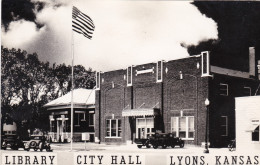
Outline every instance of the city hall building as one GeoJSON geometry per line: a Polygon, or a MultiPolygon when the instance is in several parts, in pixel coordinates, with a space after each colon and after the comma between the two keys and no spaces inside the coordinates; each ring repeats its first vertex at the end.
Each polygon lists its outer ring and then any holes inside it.
{"type": "Polygon", "coordinates": [[[200,145],[205,142],[206,126],[208,124],[208,136],[211,147],[225,147],[231,140],[235,138],[235,97],[254,95],[258,87],[259,83],[257,72],[255,54],[255,50],[252,46],[249,50],[249,71],[247,72],[214,66],[210,65],[210,55],[207,51],[195,56],[171,61],[162,61],[134,66],[130,66],[125,69],[117,70],[106,72],[97,72],[96,83],[96,107],[95,137],[102,143],[110,143],[114,142],[119,143],[133,142],[137,138],[145,138],[157,132],[168,133],[172,133],[177,137],[181,137],[186,143],[191,144],[200,145]]]}

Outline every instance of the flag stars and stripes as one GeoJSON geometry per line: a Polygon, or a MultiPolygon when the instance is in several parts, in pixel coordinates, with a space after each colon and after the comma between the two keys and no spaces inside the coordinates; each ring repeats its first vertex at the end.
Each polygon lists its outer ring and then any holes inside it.
{"type": "Polygon", "coordinates": [[[80,34],[81,34],[87,38],[90,39],[92,38],[93,32],[95,28],[95,26],[92,19],[90,17],[83,13],[78,9],[74,6],[73,5],[72,16],[72,30],[80,34]]]}

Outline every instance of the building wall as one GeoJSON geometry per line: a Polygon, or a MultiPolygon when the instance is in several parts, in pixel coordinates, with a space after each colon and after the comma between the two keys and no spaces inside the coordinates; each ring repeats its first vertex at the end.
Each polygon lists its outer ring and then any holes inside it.
{"type": "Polygon", "coordinates": [[[194,136],[195,138],[192,140],[187,140],[186,143],[190,143],[200,145],[205,139],[205,134],[206,112],[206,108],[204,104],[205,99],[208,97],[208,77],[201,77],[201,57],[191,57],[193,58],[182,59],[173,61],[169,61],[165,66],[165,70],[167,68],[168,72],[165,74],[163,83],[164,89],[164,118],[165,132],[171,132],[171,117],[181,116],[181,112],[183,116],[194,116],[194,125],[195,129],[194,136]],[[184,76],[180,79],[180,70],[184,76]]]}
{"type": "Polygon", "coordinates": [[[259,81],[253,79],[249,79],[229,76],[227,75],[214,74],[212,79],[210,81],[210,95],[209,97],[211,102],[209,111],[210,113],[209,119],[210,123],[209,124],[210,128],[209,132],[210,136],[211,147],[227,147],[231,140],[235,139],[235,97],[244,96],[249,96],[248,90],[243,87],[251,87],[251,95],[254,95],[258,85],[259,81]],[[228,84],[228,95],[223,95],[223,91],[221,91],[221,84],[228,84]],[[225,121],[227,117],[227,132],[225,129],[224,125],[225,121]]]}
{"type": "Polygon", "coordinates": [[[96,119],[96,128],[101,128],[100,131],[96,131],[96,136],[103,142],[125,142],[128,140],[132,140],[136,137],[130,134],[130,130],[134,130],[136,128],[131,128],[130,122],[134,122],[135,118],[129,117],[122,117],[122,109],[151,108],[156,108],[160,109],[160,115],[155,118],[155,127],[157,131],[169,133],[171,130],[171,117],[182,116],[195,116],[195,139],[189,139],[186,143],[199,144],[204,141],[205,133],[206,108],[204,104],[205,99],[208,97],[208,77],[201,77],[201,57],[192,57],[183,59],[166,62],[163,62],[163,68],[157,68],[157,63],[151,63],[142,65],[134,66],[132,76],[132,86],[127,86],[127,70],[120,70],[102,73],[100,78],[101,82],[100,89],[96,91],[96,116],[100,117],[100,121],[98,117],[96,119]],[[117,119],[121,119],[124,127],[121,138],[106,138],[105,121],[112,118],[117,119]],[[160,74],[160,70],[162,70],[162,82],[157,82],[157,70],[160,74]],[[180,71],[182,72],[184,78],[180,79],[180,71]]]}
{"type": "Polygon", "coordinates": [[[123,143],[130,140],[133,141],[136,136],[130,133],[135,131],[135,117],[122,117],[122,109],[136,109],[140,107],[145,108],[159,108],[159,115],[154,118],[155,128],[158,132],[163,132],[168,133],[172,131],[172,120],[176,118],[189,117],[194,117],[194,138],[183,138],[187,143],[200,145],[205,141],[206,129],[207,112],[209,112],[209,141],[212,147],[226,147],[230,141],[235,138],[235,97],[248,95],[243,91],[244,87],[251,87],[251,94],[254,94],[260,81],[253,78],[241,78],[226,74],[212,73],[212,76],[202,76],[202,56],[192,56],[192,57],[164,62],[161,69],[157,62],[135,66],[132,67],[132,83],[128,85],[130,78],[129,74],[129,69],[106,72],[100,74],[100,90],[96,90],[96,126],[97,130],[94,134],[103,142],[116,142],[123,143]],[[106,138],[106,119],[120,119],[122,122],[122,136],[119,138],[106,138]],[[220,95],[220,83],[228,84],[228,96],[220,95]],[[157,81],[157,74],[162,72],[162,81],[157,81]],[[210,103],[207,110],[205,103],[207,97],[210,103]],[[225,136],[223,136],[223,128],[227,128],[226,132],[225,136]],[[223,120],[227,121],[227,126],[223,126],[223,120]]]}
{"type": "MultiPolygon", "coordinates": [[[[256,119],[260,120],[260,96],[252,96],[250,97],[239,97],[235,99],[236,105],[236,149],[239,151],[244,151],[249,149],[250,151],[255,150],[260,150],[260,142],[252,141],[252,132],[248,131],[248,130],[252,125],[252,119],[256,119]]],[[[258,125],[260,124],[258,121],[258,125]]]]}

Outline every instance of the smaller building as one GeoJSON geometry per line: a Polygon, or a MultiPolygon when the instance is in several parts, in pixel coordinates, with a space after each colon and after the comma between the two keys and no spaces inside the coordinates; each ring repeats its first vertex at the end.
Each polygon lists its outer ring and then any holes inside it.
{"type": "Polygon", "coordinates": [[[236,105],[236,146],[237,150],[260,150],[260,141],[259,137],[260,133],[259,134],[260,116],[260,96],[251,96],[249,97],[238,97],[235,99],[236,105]]]}
{"type": "MultiPolygon", "coordinates": [[[[73,92],[73,103],[74,101],[73,108],[74,111],[73,116],[73,141],[81,141],[82,133],[90,133],[90,141],[94,141],[95,109],[95,91],[91,89],[74,89],[73,92]]],[[[50,139],[54,142],[71,142],[71,91],[65,95],[52,101],[45,105],[44,105],[50,113],[49,117],[50,127],[50,131],[48,135],[50,139]]]]}

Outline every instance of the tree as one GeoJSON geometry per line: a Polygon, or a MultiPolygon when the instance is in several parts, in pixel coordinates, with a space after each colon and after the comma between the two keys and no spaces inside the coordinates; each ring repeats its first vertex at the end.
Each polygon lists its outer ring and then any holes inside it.
{"type": "MultiPolygon", "coordinates": [[[[49,124],[48,119],[48,114],[43,107],[43,105],[56,98],[67,93],[67,92],[71,90],[71,66],[67,66],[63,64],[57,66],[57,68],[55,63],[51,68],[48,62],[41,62],[38,58],[37,53],[29,54],[25,51],[13,49],[7,49],[2,46],[1,49],[2,56],[1,57],[1,100],[2,116],[9,116],[16,122],[18,126],[26,123],[33,129],[36,127],[44,129],[47,129],[49,124]]],[[[87,71],[83,66],[79,65],[74,67],[75,77],[75,88],[86,88],[91,89],[95,86],[94,74],[90,67],[87,71]]]]}

